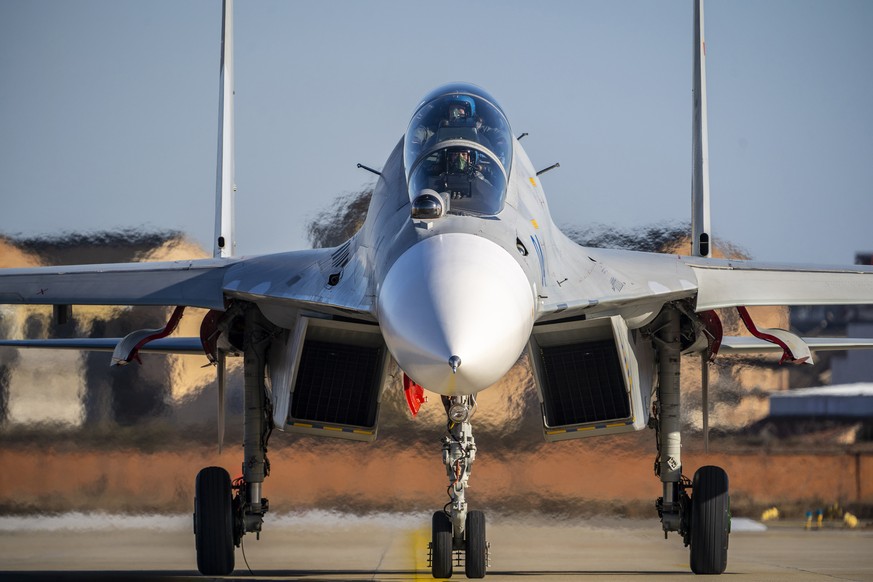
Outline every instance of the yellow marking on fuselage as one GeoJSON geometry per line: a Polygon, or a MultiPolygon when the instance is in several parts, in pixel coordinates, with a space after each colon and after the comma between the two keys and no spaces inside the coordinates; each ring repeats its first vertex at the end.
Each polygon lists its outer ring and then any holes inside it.
{"type": "Polygon", "coordinates": [[[535,219],[531,219],[531,223],[535,229],[539,229],[539,227],[537,222],[535,219]]]}
{"type": "Polygon", "coordinates": [[[534,177],[530,177],[529,180],[532,185],[532,186],[537,187],[537,185],[536,181],[534,177]]]}

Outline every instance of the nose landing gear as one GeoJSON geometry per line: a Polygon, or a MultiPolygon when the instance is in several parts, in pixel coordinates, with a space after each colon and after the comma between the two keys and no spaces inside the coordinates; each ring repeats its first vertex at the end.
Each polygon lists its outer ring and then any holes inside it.
{"type": "Polygon", "coordinates": [[[484,578],[489,564],[489,545],[486,540],[485,514],[481,511],[468,511],[465,493],[475,457],[476,449],[470,418],[475,410],[475,396],[470,396],[442,397],[447,414],[447,434],[443,439],[442,454],[449,481],[448,492],[450,499],[442,511],[434,513],[432,523],[432,539],[429,549],[429,560],[434,578],[448,578],[452,576],[454,566],[463,562],[467,578],[484,578]]]}

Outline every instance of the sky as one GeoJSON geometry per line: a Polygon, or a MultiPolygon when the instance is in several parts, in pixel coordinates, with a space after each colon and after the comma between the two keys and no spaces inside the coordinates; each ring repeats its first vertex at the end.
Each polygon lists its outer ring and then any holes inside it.
{"type": "MultiPolygon", "coordinates": [[[[522,143],[537,168],[562,164],[541,179],[556,223],[579,228],[598,223],[625,229],[690,220],[692,1],[467,1],[457,5],[399,1],[237,1],[235,7],[237,250],[241,256],[306,248],[305,224],[339,196],[372,183],[372,175],[355,167],[358,162],[379,169],[400,138],[419,99],[443,82],[466,81],[482,86],[500,101],[515,134],[529,133],[522,143]]],[[[214,220],[221,0],[0,0],[0,234],[23,236],[124,228],[178,228],[211,250],[214,220]]],[[[713,236],[736,244],[761,261],[852,264],[856,251],[873,251],[873,72],[873,2],[862,0],[709,0],[705,5],[713,236]]]]}

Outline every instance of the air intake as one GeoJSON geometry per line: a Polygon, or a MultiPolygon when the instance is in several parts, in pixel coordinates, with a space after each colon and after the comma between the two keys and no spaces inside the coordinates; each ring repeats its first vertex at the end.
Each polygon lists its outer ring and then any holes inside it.
{"type": "Polygon", "coordinates": [[[289,432],[372,442],[376,437],[381,394],[387,381],[387,370],[391,359],[378,326],[372,324],[299,316],[294,329],[288,331],[275,341],[268,359],[274,402],[273,418],[276,425],[289,432]]]}
{"type": "Polygon", "coordinates": [[[564,440],[639,430],[646,426],[654,371],[654,357],[650,342],[638,338],[619,315],[614,317],[535,325],[528,347],[528,352],[542,408],[544,436],[547,441],[564,440]]]}
{"type": "Polygon", "coordinates": [[[546,376],[543,388],[544,394],[544,413],[547,426],[559,426],[630,418],[630,405],[614,341],[604,340],[559,346],[541,349],[543,366],[546,376]]]}
{"type": "Polygon", "coordinates": [[[368,427],[374,426],[376,421],[376,409],[383,353],[381,348],[316,341],[306,341],[301,357],[295,390],[291,404],[291,416],[297,419],[303,419],[316,422],[368,427]]]}

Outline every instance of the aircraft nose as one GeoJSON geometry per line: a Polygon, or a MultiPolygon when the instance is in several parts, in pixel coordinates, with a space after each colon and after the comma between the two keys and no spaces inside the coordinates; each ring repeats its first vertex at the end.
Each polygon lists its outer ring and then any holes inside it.
{"type": "Polygon", "coordinates": [[[398,258],[385,277],[378,295],[378,318],[387,346],[403,371],[417,383],[430,390],[446,395],[474,394],[496,382],[512,367],[526,345],[533,325],[534,309],[533,290],[521,267],[504,249],[487,239],[470,234],[453,233],[433,236],[414,245],[398,258]]]}

